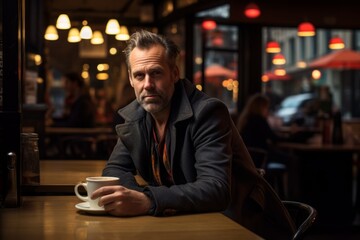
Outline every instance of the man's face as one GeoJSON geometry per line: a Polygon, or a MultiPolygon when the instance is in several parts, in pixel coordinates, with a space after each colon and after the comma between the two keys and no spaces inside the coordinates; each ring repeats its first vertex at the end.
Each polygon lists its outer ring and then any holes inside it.
{"type": "Polygon", "coordinates": [[[170,102],[174,91],[174,85],[179,78],[179,71],[177,67],[170,68],[169,63],[166,58],[165,50],[161,45],[156,45],[148,49],[141,49],[137,48],[133,49],[129,57],[129,61],[131,68],[129,71],[129,77],[131,85],[134,89],[137,100],[142,107],[148,112],[154,115],[159,114],[168,110],[170,106],[170,102]]]}

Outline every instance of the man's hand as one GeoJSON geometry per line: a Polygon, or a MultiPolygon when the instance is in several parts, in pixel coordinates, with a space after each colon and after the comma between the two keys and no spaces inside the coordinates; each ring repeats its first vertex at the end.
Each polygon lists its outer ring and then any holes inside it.
{"type": "Polygon", "coordinates": [[[131,190],[119,185],[114,186],[108,186],[102,187],[93,192],[91,196],[92,199],[100,198],[99,201],[99,206],[104,206],[105,210],[110,214],[116,216],[129,216],[146,215],[149,211],[151,207],[151,201],[144,193],[133,190],[131,190]]]}

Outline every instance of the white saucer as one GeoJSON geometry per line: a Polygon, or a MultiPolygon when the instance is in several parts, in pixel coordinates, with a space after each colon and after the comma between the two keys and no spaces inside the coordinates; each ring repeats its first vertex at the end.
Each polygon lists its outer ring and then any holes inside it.
{"type": "Polygon", "coordinates": [[[106,211],[102,209],[91,209],[88,202],[82,202],[77,204],[76,203],[75,207],[80,210],[84,211],[88,213],[95,214],[102,214],[106,213],[106,211]]]}

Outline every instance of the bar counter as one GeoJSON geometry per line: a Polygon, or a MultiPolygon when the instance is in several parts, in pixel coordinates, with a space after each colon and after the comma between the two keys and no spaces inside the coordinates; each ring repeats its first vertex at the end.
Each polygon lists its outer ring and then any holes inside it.
{"type": "Polygon", "coordinates": [[[215,239],[244,239],[248,240],[263,239],[220,213],[207,213],[201,214],[181,215],[169,217],[159,217],[147,216],[124,218],[107,215],[95,215],[75,209],[75,205],[81,201],[74,196],[24,196],[21,207],[17,208],[7,208],[1,209],[0,223],[1,223],[0,239],[64,239],[68,240],[73,239],[81,240],[90,239],[125,239],[129,240],[136,239],[170,239],[174,240],[181,239],[204,239],[208,240],[215,239]]]}

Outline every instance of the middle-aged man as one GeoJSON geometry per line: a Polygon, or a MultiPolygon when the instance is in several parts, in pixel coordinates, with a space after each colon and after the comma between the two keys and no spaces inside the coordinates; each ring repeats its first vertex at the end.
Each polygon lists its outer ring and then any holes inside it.
{"type": "Polygon", "coordinates": [[[179,78],[179,70],[175,62],[180,51],[173,42],[159,35],[142,30],[133,34],[125,50],[130,82],[135,91],[136,99],[118,112],[124,122],[116,126],[118,141],[103,171],[103,175],[120,177],[120,185],[103,187],[93,193],[92,198],[100,197],[99,205],[103,205],[108,213],[117,216],[156,215],[172,215],[178,213],[190,213],[216,211],[226,211],[228,215],[246,227],[266,237],[270,228],[290,237],[293,229],[285,211],[276,195],[268,194],[268,185],[258,173],[231,118],[226,105],[216,98],[211,98],[197,89],[190,81],[179,78]],[[137,184],[135,177],[138,173],[148,184],[144,187],[137,184]],[[276,214],[271,213],[278,210],[276,214]]]}

